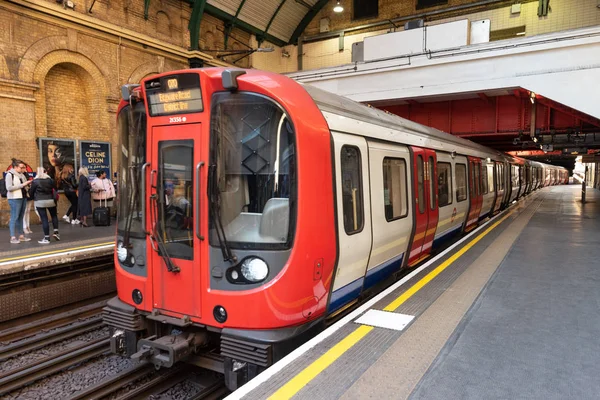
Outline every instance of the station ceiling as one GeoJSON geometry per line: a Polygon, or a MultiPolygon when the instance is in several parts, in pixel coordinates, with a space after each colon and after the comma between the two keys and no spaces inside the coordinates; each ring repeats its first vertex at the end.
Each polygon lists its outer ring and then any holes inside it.
{"type": "MultiPolygon", "coordinates": [[[[192,38],[192,47],[197,47],[200,25],[203,15],[207,13],[225,21],[226,31],[226,40],[234,26],[255,34],[259,42],[266,40],[278,46],[295,43],[306,27],[318,12],[327,4],[329,0],[188,0],[192,8],[192,14],[190,19],[189,28],[192,38]]],[[[147,9],[151,0],[144,0],[147,9]]]]}

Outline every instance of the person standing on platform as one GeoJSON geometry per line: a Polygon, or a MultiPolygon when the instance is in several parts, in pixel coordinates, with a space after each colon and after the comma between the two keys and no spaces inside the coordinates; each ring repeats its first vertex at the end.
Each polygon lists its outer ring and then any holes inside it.
{"type": "Polygon", "coordinates": [[[88,179],[89,173],[87,167],[80,167],[79,170],[79,179],[78,188],[79,192],[78,205],[78,215],[81,222],[81,227],[88,227],[87,222],[87,217],[92,214],[91,199],[91,186],[88,179]]]}
{"type": "MultiPolygon", "coordinates": [[[[30,228],[30,213],[32,206],[33,202],[33,198],[32,198],[28,196],[27,200],[25,204],[24,214],[23,221],[23,230],[25,234],[29,234],[33,233],[30,228]]],[[[33,179],[32,175],[27,171],[27,165],[25,169],[22,174],[26,177],[27,181],[32,181],[33,179]]]]}
{"type": "Polygon", "coordinates": [[[70,206],[63,218],[67,223],[75,224],[79,224],[81,222],[77,219],[78,207],[78,198],[76,190],[78,186],[75,176],[74,171],[66,177],[62,179],[62,188],[66,197],[70,201],[70,206]]]}
{"type": "MultiPolygon", "coordinates": [[[[92,192],[93,208],[94,208],[106,205],[110,209],[113,205],[113,200],[115,196],[114,186],[110,180],[106,178],[106,172],[103,170],[99,170],[96,174],[97,178],[92,181],[92,192]]],[[[109,213],[110,216],[110,210],[109,213]]]]}
{"type": "Polygon", "coordinates": [[[26,189],[32,182],[27,180],[23,173],[26,167],[24,162],[13,158],[12,161],[12,168],[6,173],[5,182],[7,193],[7,197],[10,208],[10,220],[9,225],[11,237],[10,243],[17,244],[23,241],[30,241],[31,239],[24,236],[23,225],[23,218],[27,200],[27,194],[26,189]],[[16,234],[19,234],[19,238],[17,238],[16,234]]]}
{"type": "Polygon", "coordinates": [[[30,197],[34,199],[34,204],[42,222],[44,234],[44,238],[37,242],[41,244],[49,244],[50,240],[48,214],[49,213],[52,220],[53,230],[53,236],[58,242],[60,239],[58,227],[57,205],[56,201],[57,195],[57,189],[55,185],[55,181],[49,176],[43,168],[39,167],[35,178],[29,190],[30,197]]]}

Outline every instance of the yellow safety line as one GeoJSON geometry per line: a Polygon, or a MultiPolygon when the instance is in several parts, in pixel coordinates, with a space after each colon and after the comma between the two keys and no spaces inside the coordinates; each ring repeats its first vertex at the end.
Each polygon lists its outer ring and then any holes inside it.
{"type": "Polygon", "coordinates": [[[26,259],[40,256],[47,255],[62,253],[71,251],[97,247],[113,244],[114,245],[114,241],[110,242],[106,242],[98,244],[83,246],[73,248],[63,249],[52,251],[42,253],[32,254],[3,259],[0,260],[0,263],[22,259],[26,259]]]}
{"type": "MultiPolygon", "coordinates": [[[[270,396],[269,400],[289,399],[299,391],[331,364],[373,330],[372,326],[361,325],[334,346],[270,396]]],[[[449,266],[459,258],[484,237],[501,223],[509,217],[514,211],[511,211],[480,234],[451,257],[429,273],[405,292],[390,303],[383,309],[386,311],[394,311],[417,292],[449,266]]]]}

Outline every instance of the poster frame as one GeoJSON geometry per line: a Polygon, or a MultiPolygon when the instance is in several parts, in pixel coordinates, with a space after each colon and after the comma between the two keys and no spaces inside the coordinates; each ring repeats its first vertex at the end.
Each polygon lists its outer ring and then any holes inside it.
{"type": "MultiPolygon", "coordinates": [[[[113,159],[112,158],[112,143],[106,141],[84,140],[78,140],[79,160],[79,165],[83,166],[83,156],[82,145],[85,143],[104,145],[108,145],[108,154],[109,162],[108,162],[111,174],[114,172],[112,164],[113,159]]],[[[112,180],[114,178],[107,173],[107,179],[112,180]]],[[[90,182],[97,177],[94,174],[94,178],[90,179],[90,182]]]]}

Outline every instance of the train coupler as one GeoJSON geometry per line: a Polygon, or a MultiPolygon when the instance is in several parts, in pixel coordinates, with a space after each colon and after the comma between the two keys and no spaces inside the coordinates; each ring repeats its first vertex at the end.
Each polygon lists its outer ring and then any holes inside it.
{"type": "Polygon", "coordinates": [[[178,333],[159,337],[153,336],[139,340],[137,348],[138,351],[131,356],[132,359],[139,362],[146,361],[152,363],[157,369],[163,367],[171,368],[177,362],[187,357],[193,353],[201,346],[208,342],[206,333],[178,333]]]}

